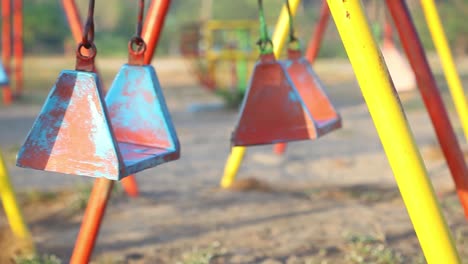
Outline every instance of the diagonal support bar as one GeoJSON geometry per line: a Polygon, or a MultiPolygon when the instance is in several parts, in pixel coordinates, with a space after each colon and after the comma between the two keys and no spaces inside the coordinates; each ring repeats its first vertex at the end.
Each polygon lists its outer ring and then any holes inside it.
{"type": "Polygon", "coordinates": [[[387,5],[396,26],[403,46],[412,68],[415,73],[419,90],[434,127],[440,145],[455,183],[458,196],[464,209],[466,218],[468,218],[468,171],[460,145],[458,144],[456,135],[452,126],[434,77],[432,73],[424,51],[423,47],[411,18],[408,8],[404,0],[386,0],[387,5]]]}
{"type": "Polygon", "coordinates": [[[442,263],[461,263],[451,235],[440,208],[423,162],[396,92],[381,54],[373,37],[366,17],[364,13],[361,1],[327,0],[334,20],[355,73],[363,95],[376,128],[393,173],[426,259],[429,264],[442,263]]]}
{"type": "Polygon", "coordinates": [[[464,133],[466,142],[468,140],[468,105],[461,81],[454,62],[447,39],[444,32],[442,25],[434,0],[420,0],[422,8],[436,49],[441,61],[443,69],[452,99],[459,117],[464,133]]]}

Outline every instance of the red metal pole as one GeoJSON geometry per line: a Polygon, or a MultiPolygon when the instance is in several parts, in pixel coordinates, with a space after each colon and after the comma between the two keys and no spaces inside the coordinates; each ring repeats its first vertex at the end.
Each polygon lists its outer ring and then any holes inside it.
{"type": "Polygon", "coordinates": [[[153,0],[147,12],[142,32],[142,36],[146,43],[147,49],[145,55],[145,63],[150,64],[152,59],[162,31],[164,23],[171,1],[169,0],[153,0]]]}
{"type": "Polygon", "coordinates": [[[465,215],[468,219],[468,172],[462,151],[457,141],[456,135],[450,122],[449,117],[445,108],[435,80],[425,55],[424,50],[412,20],[407,6],[404,0],[385,0],[398,31],[402,43],[413,70],[415,73],[418,87],[435,129],[436,134],[449,168],[453,177],[459,198],[464,209],[465,215]]]}
{"type": "MultiPolygon", "coordinates": [[[[306,57],[308,61],[312,64],[315,60],[318,54],[328,23],[330,16],[330,11],[328,5],[326,1],[322,1],[322,4],[320,12],[319,19],[312,36],[309,42],[305,57],[306,57]]],[[[281,155],[286,151],[287,143],[277,143],[274,147],[274,153],[281,155]]]]}
{"type": "MultiPolygon", "coordinates": [[[[11,58],[11,50],[12,50],[11,46],[12,42],[11,29],[11,0],[2,0],[1,6],[2,20],[2,60],[4,68],[8,76],[10,76],[11,58]]],[[[1,88],[2,89],[3,103],[6,105],[10,105],[13,100],[10,84],[1,88]]]]}
{"type": "MultiPolygon", "coordinates": [[[[71,258],[70,263],[75,264],[88,263],[92,254],[96,240],[110,195],[113,185],[113,181],[101,178],[95,181],[82,222],[82,225],[76,241],[74,250],[71,258]]],[[[145,23],[150,30],[145,40],[149,39],[155,44],[147,46],[147,54],[151,54],[144,58],[148,60],[147,64],[151,62],[152,55],[156,46],[164,21],[160,19],[155,19],[152,17],[155,24],[150,23],[147,16],[145,23]]],[[[166,7],[164,12],[159,14],[165,18],[168,8],[166,7]]],[[[129,176],[124,179],[128,179],[132,176],[129,176]]],[[[160,2],[170,2],[161,0],[160,2]]],[[[71,0],[62,0],[66,2],[71,0]]],[[[127,191],[130,196],[131,194],[127,191]]]]}
{"type": "Polygon", "coordinates": [[[124,190],[129,197],[138,197],[139,195],[139,190],[138,185],[136,179],[134,175],[130,175],[122,179],[121,182],[124,189],[124,190]]]}
{"type": "Polygon", "coordinates": [[[102,178],[100,178],[95,181],[88,203],[86,210],[84,214],[81,227],[76,242],[72,256],[70,260],[70,264],[78,264],[89,263],[90,258],[93,251],[95,242],[99,232],[101,222],[104,216],[108,201],[113,187],[114,181],[102,178]]]}
{"type": "Polygon", "coordinates": [[[319,52],[320,48],[330,17],[330,11],[328,7],[328,5],[326,1],[322,1],[322,3],[318,24],[317,24],[312,37],[310,41],[309,42],[305,57],[306,57],[311,64],[314,62],[319,52]]]}
{"type": "Polygon", "coordinates": [[[23,7],[23,0],[14,0],[13,13],[13,48],[15,63],[15,97],[21,97],[23,92],[23,15],[22,11],[23,7]]]}
{"type": "MultiPolygon", "coordinates": [[[[79,11],[74,0],[62,0],[62,4],[67,17],[68,22],[74,39],[77,44],[82,40],[83,28],[79,11]]],[[[121,181],[125,191],[129,197],[135,197],[139,195],[138,186],[135,177],[132,175],[125,178],[121,181]]],[[[99,75],[97,68],[96,69],[96,73],[99,75]]]]}
{"type": "Polygon", "coordinates": [[[83,29],[82,22],[78,9],[74,0],[62,0],[63,9],[64,9],[73,38],[77,44],[78,43],[80,42],[82,38],[83,29]]]}

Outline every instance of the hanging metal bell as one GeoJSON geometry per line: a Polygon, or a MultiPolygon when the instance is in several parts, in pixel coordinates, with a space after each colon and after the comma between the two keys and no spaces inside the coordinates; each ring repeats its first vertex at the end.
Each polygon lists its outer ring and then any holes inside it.
{"type": "Polygon", "coordinates": [[[42,109],[18,154],[17,166],[41,170],[114,179],[124,171],[116,143],[113,137],[111,128],[98,78],[95,73],[76,70],[65,70],[60,73],[57,81],[50,92],[42,109]]]}
{"type": "Polygon", "coordinates": [[[315,134],[310,134],[312,140],[341,127],[341,118],[333,105],[324,90],[324,86],[320,80],[307,59],[302,54],[301,50],[297,49],[288,49],[288,59],[283,61],[282,62],[294,85],[312,118],[315,129],[315,134]]]}
{"type": "Polygon", "coordinates": [[[325,133],[341,126],[341,120],[326,96],[321,89],[321,85],[307,61],[298,54],[291,52],[288,60],[284,62],[277,62],[273,54],[263,54],[256,65],[245,97],[241,108],[238,123],[232,135],[232,143],[236,146],[271,144],[316,138],[325,133]]]}
{"type": "Polygon", "coordinates": [[[151,65],[143,65],[143,53],[133,53],[131,49],[129,64],[123,65],[116,76],[106,97],[106,102],[116,141],[117,141],[124,161],[127,173],[131,174],[176,159],[180,158],[180,144],[167,107],[162,90],[154,69],[151,65]]]}
{"type": "MultiPolygon", "coordinates": [[[[90,57],[77,56],[77,71],[62,71],[50,93],[24,144],[20,149],[17,160],[17,166],[43,170],[119,180],[124,177],[165,162],[179,158],[180,146],[173,126],[154,70],[151,66],[139,64],[124,65],[115,79],[106,99],[109,104],[107,109],[97,75],[93,73],[95,53],[90,57]]],[[[143,62],[143,54],[138,54],[139,61],[143,62]]]]}
{"type": "Polygon", "coordinates": [[[0,63],[0,86],[4,86],[9,84],[9,79],[5,69],[2,63],[0,63]]]}

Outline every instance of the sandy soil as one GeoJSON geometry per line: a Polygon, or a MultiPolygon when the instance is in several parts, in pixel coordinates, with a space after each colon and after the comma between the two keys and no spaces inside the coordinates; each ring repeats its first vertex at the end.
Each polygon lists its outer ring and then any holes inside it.
{"type": "MultiPolygon", "coordinates": [[[[292,143],[283,157],[274,155],[269,146],[250,148],[239,174],[239,181],[232,190],[221,190],[218,185],[229,150],[229,138],[236,119],[236,111],[222,110],[191,112],[187,110],[194,104],[218,104],[219,99],[195,86],[186,69],[181,64],[159,61],[160,78],[182,146],[182,157],[179,161],[166,164],[137,175],[141,193],[138,198],[127,198],[120,188],[113,193],[93,256],[93,263],[289,263],[424,263],[421,250],[374,127],[348,64],[335,62],[318,64],[317,70],[328,85],[328,92],[343,116],[343,128],[316,141],[292,143]],[[340,78],[332,69],[339,68],[340,78]]],[[[0,146],[6,155],[12,179],[21,198],[24,211],[40,254],[55,255],[67,263],[72,251],[92,179],[26,170],[14,167],[14,153],[28,131],[41,104],[20,104],[0,110],[0,146]]],[[[443,157],[437,145],[434,132],[417,93],[402,94],[403,104],[435,189],[462,256],[468,262],[468,248],[466,244],[468,229],[443,157]]],[[[0,222],[1,229],[0,246],[13,239],[6,234],[7,224],[2,214],[0,222]]],[[[464,141],[453,107],[449,108],[460,142],[464,141]]],[[[443,87],[445,98],[448,92],[443,87]]]]}

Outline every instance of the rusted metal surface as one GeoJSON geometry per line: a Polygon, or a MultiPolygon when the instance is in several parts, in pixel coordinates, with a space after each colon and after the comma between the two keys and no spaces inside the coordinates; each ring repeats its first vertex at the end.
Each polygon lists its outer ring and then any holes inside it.
{"type": "Polygon", "coordinates": [[[317,133],[317,137],[323,136],[325,134],[341,127],[341,118],[324,91],[324,87],[317,75],[316,75],[307,59],[303,57],[300,50],[290,50],[288,52],[288,60],[282,61],[295,87],[308,110],[316,126],[317,133]]]}
{"type": "MultiPolygon", "coordinates": [[[[79,12],[75,3],[75,0],[62,0],[62,5],[65,13],[75,42],[79,44],[82,39],[83,33],[83,28],[79,12]]],[[[138,192],[138,187],[134,176],[128,176],[122,183],[125,190],[128,195],[133,197],[138,196],[139,190],[138,192]]],[[[99,72],[95,64],[94,66],[94,72],[99,76],[100,76],[99,72]]],[[[83,49],[82,52],[86,55],[90,55],[86,49],[83,49]]],[[[105,92],[105,86],[101,86],[105,92]]]]}
{"type": "Polygon", "coordinates": [[[146,49],[146,45],[144,41],[142,38],[137,36],[132,38],[129,42],[128,46],[129,52],[129,64],[132,65],[137,65],[141,66],[144,65],[144,57],[146,49]]]}
{"type": "Polygon", "coordinates": [[[96,71],[95,64],[95,57],[97,53],[97,50],[94,44],[95,43],[90,44],[87,48],[86,45],[82,43],[80,43],[77,49],[76,54],[76,70],[79,71],[94,72],[96,71]],[[83,50],[87,50],[87,55],[84,54],[83,50]]]}
{"type": "Polygon", "coordinates": [[[18,156],[17,166],[74,174],[118,180],[130,174],[179,158],[180,147],[154,68],[148,65],[142,65],[145,51],[145,44],[138,34],[129,42],[129,64],[124,65],[116,77],[104,102],[98,78],[94,71],[94,59],[97,52],[94,44],[93,1],[90,1],[89,13],[82,40],[77,49],[76,71],[63,71],[51,91],[43,108],[18,156]],[[88,50],[88,55],[83,55],[83,50],[88,50]]]}
{"type": "Polygon", "coordinates": [[[435,129],[438,140],[443,152],[455,183],[458,195],[467,217],[468,217],[468,171],[465,162],[463,153],[457,141],[456,135],[452,126],[434,77],[432,73],[423,48],[415,27],[412,21],[408,8],[404,0],[387,0],[386,2],[398,31],[402,44],[416,77],[418,87],[435,129]]]}
{"type": "Polygon", "coordinates": [[[61,73],[50,93],[24,144],[18,154],[17,165],[21,167],[72,174],[117,179],[124,171],[124,167],[118,152],[107,117],[102,92],[98,86],[97,74],[90,72],[64,70],[61,73]]]}
{"type": "Polygon", "coordinates": [[[127,64],[122,67],[116,77],[106,97],[106,102],[116,139],[124,161],[127,173],[134,173],[169,161],[178,159],[180,155],[180,145],[165,102],[164,97],[153,67],[149,65],[140,66],[127,64]]]}
{"type": "MultiPolygon", "coordinates": [[[[308,45],[305,57],[312,65],[315,60],[319,52],[321,44],[323,40],[330,16],[330,11],[328,5],[326,1],[322,1],[322,3],[319,17],[319,21],[318,21],[308,45]]],[[[287,145],[286,143],[279,143],[274,146],[274,151],[276,154],[281,155],[286,151],[287,145]]]]}
{"type": "Polygon", "coordinates": [[[128,64],[124,65],[116,76],[106,97],[106,102],[117,142],[128,172],[133,173],[176,159],[180,158],[180,145],[155,71],[151,65],[144,65],[146,46],[145,42],[141,37],[144,5],[144,1],[140,0],[136,35],[130,39],[128,46],[129,58],[128,64]]]}
{"type": "Polygon", "coordinates": [[[256,64],[250,84],[242,105],[238,122],[232,137],[232,143],[236,146],[242,146],[268,144],[300,140],[313,139],[340,126],[340,118],[329,104],[327,98],[319,88],[312,71],[303,64],[308,61],[292,57],[291,61],[282,64],[276,60],[273,54],[264,54],[256,64]],[[315,98],[303,98],[303,96],[318,96],[320,108],[313,106],[315,98]],[[314,92],[302,91],[302,96],[296,86],[301,85],[301,91],[306,87],[314,92]],[[298,76],[291,78],[289,71],[293,72],[298,76]],[[317,116],[318,120],[315,120],[313,115],[317,116]],[[298,75],[298,71],[303,71],[298,75]],[[315,82],[312,86],[310,82],[315,82]]]}

